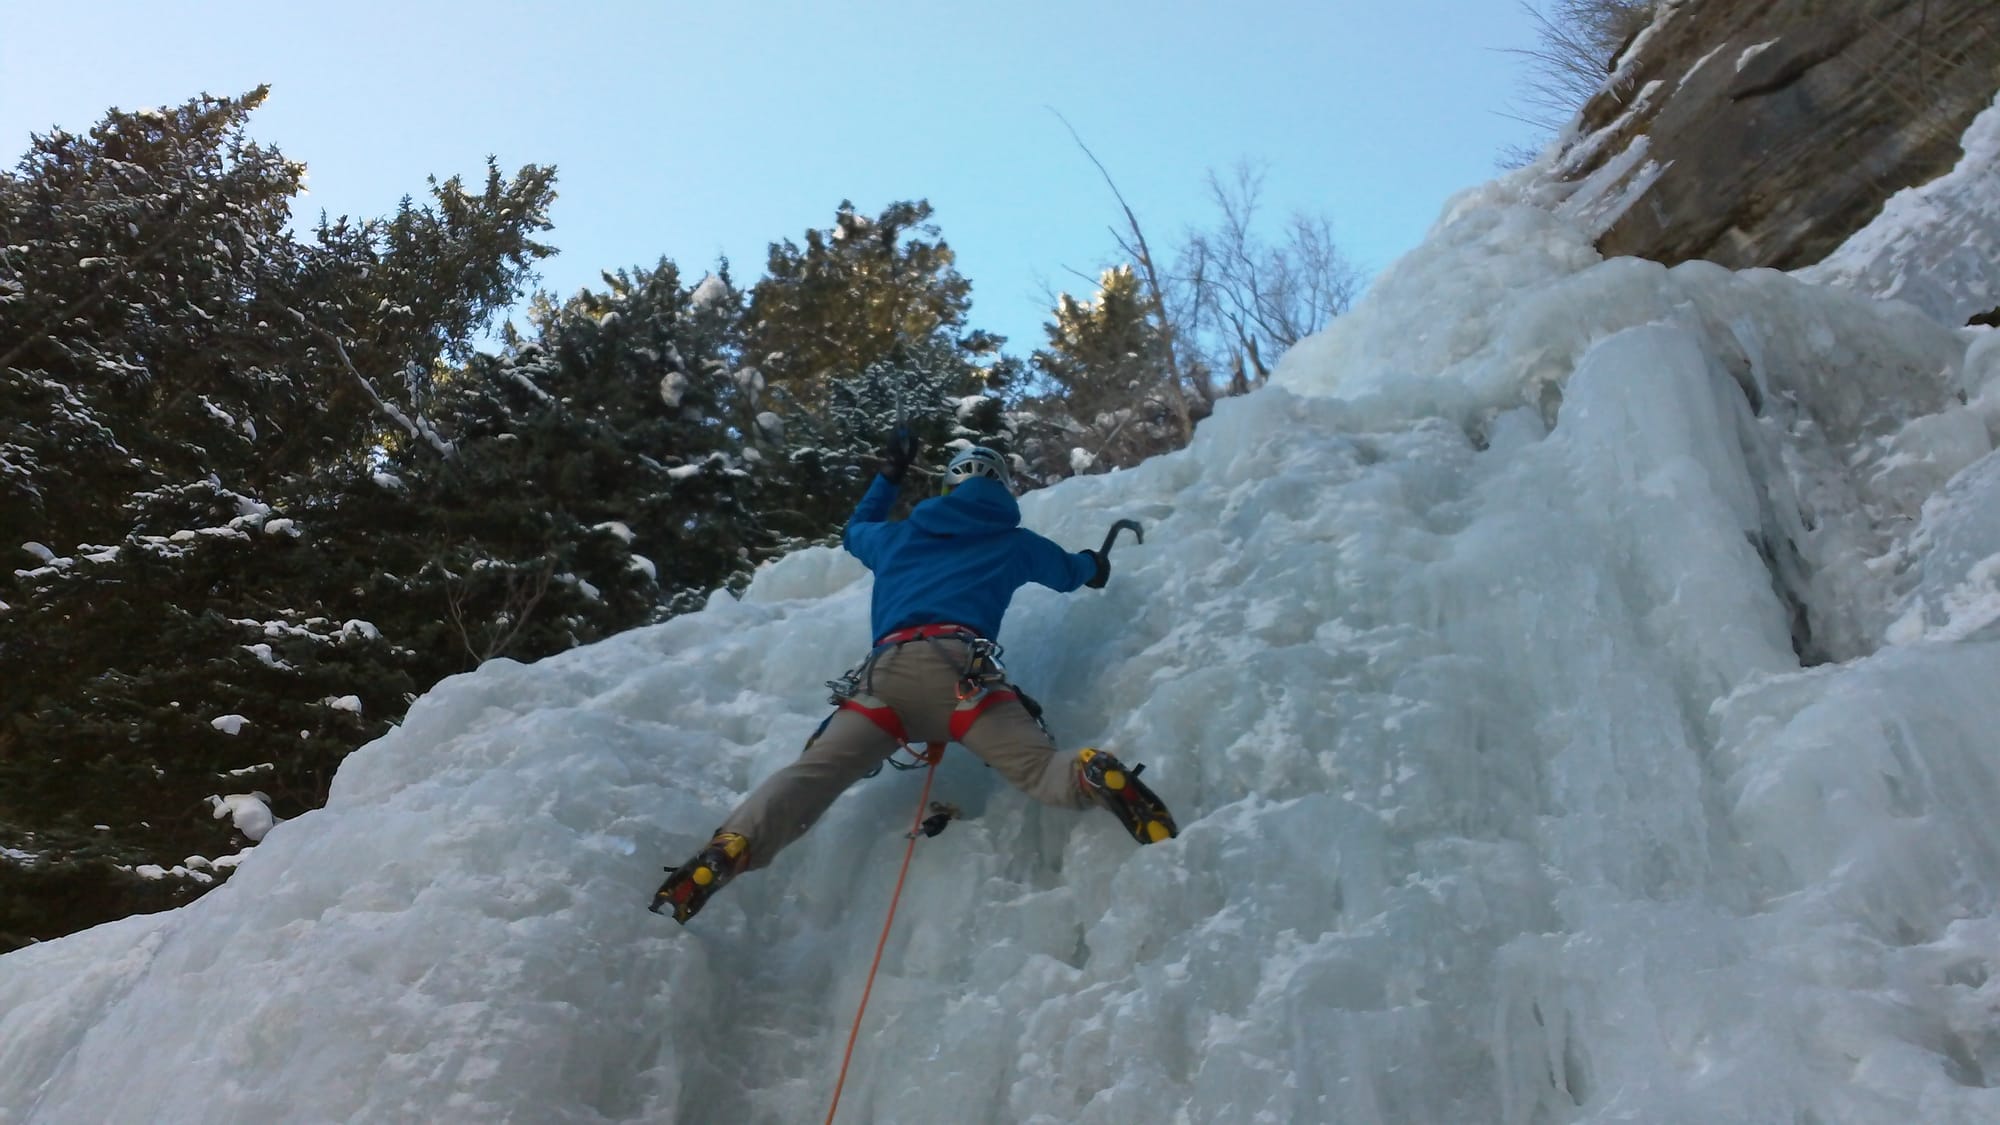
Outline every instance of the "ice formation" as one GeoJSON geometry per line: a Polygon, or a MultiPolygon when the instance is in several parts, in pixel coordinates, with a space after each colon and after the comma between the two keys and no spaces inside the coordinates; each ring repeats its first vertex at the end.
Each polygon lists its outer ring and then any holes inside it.
{"type": "MultiPolygon", "coordinates": [[[[1288,355],[1270,388],[1222,404],[1185,451],[1025,497],[1029,525],[1080,548],[1120,517],[1144,521],[1146,544],[1121,546],[1105,592],[1024,591],[1006,625],[1007,661],[1067,745],[1101,744],[1140,762],[1182,818],[1180,839],[1139,850],[1109,817],[1036,808],[956,750],[936,784],[968,817],[920,844],[840,1112],[845,1122],[1170,1122],[1967,1122],[2000,1120],[2000,815],[2000,458],[2000,347],[1914,310],[1772,272],[1601,259],[1527,172],[1463,196],[1350,316],[1288,355]]],[[[812,549],[768,567],[743,598],[530,666],[497,661],[432,690],[397,730],[347,760],[325,809],[276,825],[225,886],[180,911],[128,919],[0,958],[0,1123],[274,1121],[796,1122],[821,1119],[902,852],[918,779],[890,773],[859,786],[772,868],[736,881],[686,930],[643,909],[663,864],[683,859],[757,779],[792,757],[825,710],[824,688],[865,646],[868,576],[849,557],[812,549]]]]}

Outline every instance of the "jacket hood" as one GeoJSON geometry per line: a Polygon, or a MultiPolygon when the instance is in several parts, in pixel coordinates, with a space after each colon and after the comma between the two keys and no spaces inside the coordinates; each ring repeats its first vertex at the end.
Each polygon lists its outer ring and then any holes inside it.
{"type": "Polygon", "coordinates": [[[926,500],[915,506],[908,521],[925,533],[942,536],[972,536],[997,534],[1017,527],[1021,521],[1017,500],[1005,486],[990,478],[976,477],[958,486],[947,495],[926,500]]]}

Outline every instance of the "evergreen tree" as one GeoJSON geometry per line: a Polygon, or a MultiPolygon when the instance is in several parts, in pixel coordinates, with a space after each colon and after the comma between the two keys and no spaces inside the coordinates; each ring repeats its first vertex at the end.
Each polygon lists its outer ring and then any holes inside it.
{"type": "Polygon", "coordinates": [[[38,136],[16,171],[0,174],[0,520],[22,552],[0,575],[0,844],[33,860],[0,859],[0,947],[187,899],[220,873],[147,882],[132,868],[227,852],[244,843],[204,798],[257,789],[283,818],[318,806],[343,755],[383,731],[440,678],[496,657],[534,659],[699,605],[717,588],[739,589],[757,564],[794,547],[835,537],[898,417],[919,428],[938,460],[969,441],[1008,448],[1000,395],[1020,373],[992,336],[966,328],[970,292],[922,203],[898,203],[871,220],[844,205],[833,228],[772,248],[773,273],[744,293],[723,267],[690,287],[671,262],[604,276],[605,287],[561,302],[540,296],[497,355],[474,350],[485,324],[515,298],[540,256],[554,173],[531,165],[509,179],[489,161],[483,185],[450,178],[380,219],[325,218],[303,239],[286,225],[303,167],[246,137],[261,91],[158,111],[113,112],[87,134],[38,136]]]}
{"type": "MultiPolygon", "coordinates": [[[[836,538],[878,465],[878,455],[888,434],[898,424],[908,425],[924,443],[925,455],[915,474],[936,474],[952,451],[975,443],[1012,454],[1011,424],[998,392],[1016,372],[1013,363],[977,366],[954,344],[935,338],[927,343],[902,349],[852,375],[830,380],[823,410],[790,414],[784,421],[788,447],[782,463],[759,475],[763,519],[778,537],[776,553],[836,538]]],[[[910,489],[909,501],[921,499],[924,489],[910,489]]]]}
{"type": "Polygon", "coordinates": [[[926,201],[892,203],[872,219],[857,212],[851,202],[842,201],[831,229],[807,231],[803,247],[788,240],[770,246],[766,276],[751,288],[746,345],[748,357],[774,388],[785,388],[806,410],[823,406],[830,383],[894,358],[899,350],[936,340],[947,341],[969,357],[991,356],[1004,341],[995,335],[966,329],[972,286],[955,270],[955,256],[931,219],[932,209],[926,201]]]}
{"type": "Polygon", "coordinates": [[[244,135],[262,89],[240,99],[201,97],[175,109],[112,113],[88,134],[36,137],[18,169],[0,183],[0,521],[31,553],[0,576],[0,835],[36,862],[0,865],[0,932],[39,937],[170,900],[196,887],[112,879],[110,867],[230,851],[229,824],[213,820],[203,797],[235,788],[267,791],[283,816],[316,806],[340,757],[400,715],[411,693],[434,682],[438,663],[369,618],[407,608],[408,577],[383,569],[356,517],[376,528],[407,527],[407,496],[378,482],[372,464],[386,441],[441,460],[451,448],[424,419],[428,373],[466,346],[539,256],[552,173],[532,166],[510,181],[490,169],[485,193],[471,196],[453,179],[388,220],[323,222],[314,243],[295,241],[285,225],[303,168],[244,135]],[[37,914],[55,885],[76,910],[37,914]]]}
{"type": "Polygon", "coordinates": [[[1323,216],[1294,213],[1275,240],[1264,237],[1258,219],[1263,177],[1254,167],[1240,164],[1228,180],[1211,172],[1208,183],[1217,214],[1214,226],[1187,232],[1171,272],[1161,267],[1128,207],[1129,232],[1119,242],[1136,262],[1104,271],[1094,298],[1085,302],[1063,293],[1045,330],[1048,344],[1034,353],[1037,393],[1021,401],[1022,450],[1041,473],[1054,476],[1126,466],[1184,444],[1218,398],[1261,387],[1280,354],[1345,311],[1362,282],[1333,241],[1331,222],[1323,216]]]}
{"type": "Polygon", "coordinates": [[[1123,265],[1103,271],[1096,296],[1088,302],[1060,294],[1053,322],[1045,325],[1048,345],[1032,354],[1047,391],[1024,403],[1036,420],[1026,444],[1038,471],[1052,477],[1132,464],[1179,444],[1174,412],[1168,397],[1173,376],[1162,329],[1133,269],[1123,265]]]}
{"type": "Polygon", "coordinates": [[[313,395],[284,359],[298,352],[300,330],[285,312],[280,291],[298,267],[298,253],[282,229],[304,168],[243,136],[243,121],[264,97],[262,88],[241,99],[202,97],[174,110],[114,113],[83,137],[61,131],[38,137],[14,174],[0,173],[0,268],[6,279],[0,305],[0,524],[41,542],[115,542],[128,523],[123,509],[134,492],[207,470],[215,458],[255,466],[258,442],[301,420],[313,395]]]}
{"type": "Polygon", "coordinates": [[[441,548],[437,563],[462,617],[470,606],[492,636],[500,616],[509,617],[521,640],[507,655],[537,657],[696,605],[717,587],[741,583],[764,540],[749,515],[755,410],[736,368],[741,297],[724,267],[692,288],[682,284],[677,266],[663,259],[655,268],[605,274],[606,292],[582,292],[560,306],[540,297],[531,316],[533,339],[515,338],[506,356],[480,356],[438,390],[440,408],[452,419],[454,458],[402,457],[411,487],[426,497],[441,548]],[[503,608],[550,566],[559,580],[541,605],[533,628],[503,608]]]}

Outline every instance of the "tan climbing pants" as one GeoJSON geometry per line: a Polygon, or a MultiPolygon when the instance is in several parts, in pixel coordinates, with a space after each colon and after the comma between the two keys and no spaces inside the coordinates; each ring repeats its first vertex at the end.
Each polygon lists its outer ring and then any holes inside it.
{"type": "MultiPolygon", "coordinates": [[[[901,744],[874,721],[853,709],[842,708],[821,728],[800,757],[763,781],[728,817],[719,830],[741,834],[750,841],[747,871],[767,866],[779,852],[807,831],[842,792],[888,758],[901,744]]],[[[966,642],[940,638],[902,643],[879,654],[863,689],[895,711],[911,744],[949,741],[961,675],[970,655],[966,642]]],[[[958,741],[1020,789],[1042,803],[1060,807],[1085,808],[1097,803],[1077,783],[1075,757],[1062,753],[1018,698],[997,702],[983,711],[958,741]]]]}

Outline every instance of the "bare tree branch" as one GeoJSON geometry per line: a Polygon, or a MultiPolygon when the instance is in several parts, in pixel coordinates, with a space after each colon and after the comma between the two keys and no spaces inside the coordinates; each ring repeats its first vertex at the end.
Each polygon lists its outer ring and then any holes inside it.
{"type": "Polygon", "coordinates": [[[351,359],[342,341],[337,335],[310,321],[301,313],[293,310],[292,314],[297,321],[330,344],[342,364],[351,375],[362,392],[381,415],[396,423],[411,438],[424,441],[442,457],[449,459],[456,453],[453,443],[446,439],[420,414],[412,418],[394,404],[383,399],[366,376],[361,373],[351,359]]]}
{"type": "Polygon", "coordinates": [[[1160,323],[1165,360],[1171,379],[1171,408],[1182,433],[1182,442],[1191,439],[1194,420],[1187,405],[1183,382],[1185,375],[1179,358],[1173,322],[1149,245],[1135,213],[1108,171],[1061,111],[1048,107],[1070,134],[1073,140],[1097,169],[1117,200],[1126,218],[1130,239],[1113,230],[1121,250],[1139,266],[1160,323]]]}
{"type": "Polygon", "coordinates": [[[1258,234],[1263,174],[1248,164],[1237,166],[1232,177],[1209,173],[1210,194],[1218,214],[1215,228],[1185,233],[1172,262],[1163,262],[1133,208],[1103,163],[1062,113],[1051,108],[1111,190],[1127,222],[1109,231],[1125,262],[1092,279],[1097,296],[1082,300],[1054,293],[1049,348],[1034,354],[1038,370],[1047,373],[1049,393],[1031,409],[1049,427],[1027,442],[1045,475],[1066,476],[1065,449],[1112,466],[1133,464],[1151,454],[1184,445],[1221,396],[1244,392],[1267,381],[1274,357],[1346,310],[1360,279],[1335,245],[1329,220],[1293,215],[1273,242],[1258,234]]]}
{"type": "Polygon", "coordinates": [[[1554,0],[1541,6],[1524,0],[1518,4],[1534,21],[1538,42],[1534,47],[1504,49],[1528,61],[1528,74],[1521,86],[1525,112],[1504,115],[1551,132],[1559,131],[1603,87],[1613,72],[1616,57],[1653,16],[1657,0],[1554,0]]]}
{"type": "Polygon", "coordinates": [[[1359,287],[1359,275],[1337,248],[1329,219],[1294,213],[1277,243],[1266,243],[1255,231],[1265,176],[1255,167],[1240,163],[1228,181],[1211,170],[1209,177],[1210,196],[1221,219],[1214,229],[1189,233],[1178,264],[1178,283],[1188,291],[1189,318],[1184,337],[1202,341],[1209,350],[1204,357],[1212,369],[1229,371],[1231,394],[1264,383],[1269,373],[1266,357],[1281,353],[1346,311],[1359,287]]]}
{"type": "Polygon", "coordinates": [[[447,571],[446,593],[449,613],[464,647],[476,666],[504,653],[530,621],[552,582],[556,566],[555,558],[547,557],[537,569],[525,575],[518,570],[508,572],[502,604],[492,625],[476,629],[469,620],[465,604],[468,591],[466,583],[451,577],[447,571]],[[479,635],[475,644],[475,631],[479,635]]]}

